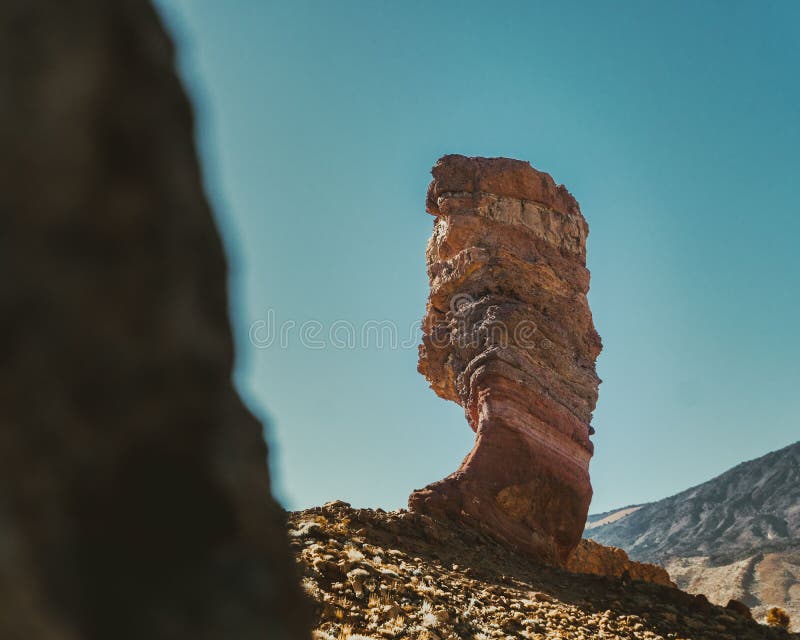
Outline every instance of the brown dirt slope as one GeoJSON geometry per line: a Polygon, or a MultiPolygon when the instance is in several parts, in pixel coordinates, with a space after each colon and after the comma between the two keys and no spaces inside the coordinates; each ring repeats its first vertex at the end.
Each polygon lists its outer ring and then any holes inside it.
{"type": "Polygon", "coordinates": [[[555,568],[535,564],[476,530],[413,513],[351,508],[347,503],[338,502],[290,514],[290,533],[304,588],[316,605],[315,640],[356,640],[390,638],[433,640],[487,640],[491,638],[541,640],[553,638],[574,639],[725,640],[799,638],[780,630],[764,627],[737,613],[671,587],[626,579],[574,574],[555,568]]]}

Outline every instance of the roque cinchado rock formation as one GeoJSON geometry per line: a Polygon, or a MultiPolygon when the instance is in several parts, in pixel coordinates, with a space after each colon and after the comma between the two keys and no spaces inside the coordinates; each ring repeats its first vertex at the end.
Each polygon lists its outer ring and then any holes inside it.
{"type": "Polygon", "coordinates": [[[475,445],[455,473],[410,495],[409,509],[436,517],[466,522],[481,529],[514,548],[551,563],[563,565],[580,540],[592,493],[588,469],[593,450],[590,422],[600,383],[594,363],[602,347],[588,305],[589,273],[585,265],[588,227],[573,196],[547,174],[537,171],[527,162],[502,158],[474,158],[448,154],[435,163],[427,198],[427,211],[437,217],[426,254],[430,288],[418,367],[438,396],[461,404],[476,435],[475,445]]]}
{"type": "Polygon", "coordinates": [[[0,354],[0,637],[4,640],[297,640],[308,638],[308,615],[289,550],[284,513],[272,498],[262,427],[241,402],[231,382],[234,349],[228,317],[226,257],[204,193],[193,141],[193,113],[174,71],[173,48],[151,4],[143,0],[26,0],[0,3],[0,354]]]}

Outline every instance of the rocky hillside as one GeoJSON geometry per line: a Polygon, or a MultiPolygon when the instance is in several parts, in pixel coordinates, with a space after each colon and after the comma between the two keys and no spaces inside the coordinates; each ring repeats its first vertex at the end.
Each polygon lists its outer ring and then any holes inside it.
{"type": "Polygon", "coordinates": [[[756,623],[743,611],[711,605],[705,598],[690,595],[674,588],[630,579],[575,574],[533,563],[479,532],[468,527],[441,522],[422,514],[350,508],[346,503],[338,502],[289,515],[290,534],[304,588],[316,607],[315,640],[361,640],[398,638],[420,640],[487,640],[491,638],[541,640],[548,638],[576,639],[725,640],[799,638],[756,623]]]}
{"type": "Polygon", "coordinates": [[[757,459],[743,463],[705,483],[663,500],[590,517],[584,535],[599,542],[624,548],[633,559],[659,563],[665,566],[681,588],[707,594],[713,601],[726,602],[728,598],[737,598],[750,605],[759,616],[770,606],[780,606],[788,610],[796,622],[800,620],[800,441],[790,446],[757,459]]]}

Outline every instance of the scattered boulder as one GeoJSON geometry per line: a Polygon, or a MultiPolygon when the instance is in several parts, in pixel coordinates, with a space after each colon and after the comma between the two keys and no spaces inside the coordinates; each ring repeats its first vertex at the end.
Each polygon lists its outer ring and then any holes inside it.
{"type": "Polygon", "coordinates": [[[624,550],[614,547],[607,547],[589,539],[583,539],[571,555],[566,567],[570,571],[577,573],[585,573],[597,575],[613,576],[675,587],[668,573],[664,568],[654,564],[631,561],[624,550]]]}
{"type": "Polygon", "coordinates": [[[726,606],[726,609],[730,610],[740,615],[747,619],[752,620],[753,618],[751,610],[749,607],[740,601],[735,599],[730,599],[726,606]]]}
{"type": "Polygon", "coordinates": [[[608,640],[789,640],[784,628],[763,626],[726,608],[702,601],[669,585],[605,575],[577,574],[533,560],[530,555],[513,552],[503,543],[486,536],[476,541],[475,530],[450,520],[438,523],[440,542],[432,541],[426,533],[427,517],[401,512],[357,511],[340,503],[290,514],[290,526],[297,528],[314,516],[327,536],[325,543],[295,536],[290,540],[302,573],[302,585],[314,602],[316,614],[314,638],[328,640],[363,638],[374,639],[452,640],[500,638],[586,640],[601,638],[608,640]],[[323,575],[314,568],[318,561],[346,563],[360,555],[359,569],[344,579],[323,575]]]}

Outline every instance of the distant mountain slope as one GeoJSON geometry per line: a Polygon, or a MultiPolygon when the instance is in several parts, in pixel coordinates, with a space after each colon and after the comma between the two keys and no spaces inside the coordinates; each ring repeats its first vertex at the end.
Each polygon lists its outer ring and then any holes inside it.
{"type": "Polygon", "coordinates": [[[603,544],[622,547],[633,559],[664,564],[681,588],[705,593],[718,601],[731,597],[742,599],[758,612],[771,605],[783,606],[795,614],[795,623],[800,622],[800,462],[800,442],[757,459],[740,464],[712,480],[665,499],[636,507],[630,507],[589,517],[585,535],[603,544]]]}
{"type": "Polygon", "coordinates": [[[659,561],[676,556],[733,555],[755,549],[778,547],[800,539],[800,441],[790,446],[757,459],[740,464],[712,480],[668,498],[642,506],[632,512],[606,524],[591,526],[591,538],[604,544],[622,547],[636,560],[659,561]]]}
{"type": "Polygon", "coordinates": [[[626,507],[612,511],[594,515],[590,514],[587,518],[585,529],[588,530],[603,526],[617,521],[629,515],[640,508],[643,505],[631,505],[633,506],[626,507]]]}

